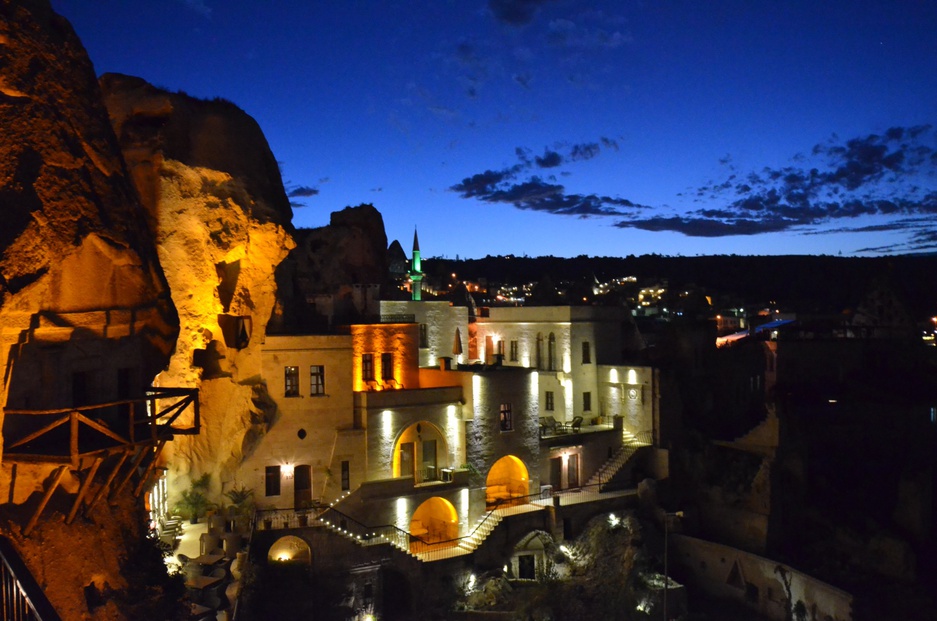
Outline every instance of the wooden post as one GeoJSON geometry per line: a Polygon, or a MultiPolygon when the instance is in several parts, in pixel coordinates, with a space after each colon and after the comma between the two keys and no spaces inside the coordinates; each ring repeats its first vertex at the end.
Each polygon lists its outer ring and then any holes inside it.
{"type": "Polygon", "coordinates": [[[78,443],[79,428],[79,415],[78,411],[74,410],[69,413],[70,431],[70,452],[71,464],[73,468],[78,468],[79,442],[78,443]]]}
{"type": "Polygon", "coordinates": [[[105,482],[97,492],[84,511],[85,516],[89,515],[93,507],[106,493],[121,467],[124,463],[130,454],[130,450],[126,450],[121,453],[120,459],[107,478],[105,482]]]}
{"type": "Polygon", "coordinates": [[[82,484],[76,497],[72,507],[65,521],[66,524],[71,524],[76,516],[81,503],[92,483],[95,475],[99,467],[103,461],[103,457],[97,456],[90,468],[85,480],[82,484]]]}
{"type": "Polygon", "coordinates": [[[128,436],[130,444],[133,444],[135,441],[135,410],[136,402],[129,402],[129,423],[128,436]]]}
{"type": "Polygon", "coordinates": [[[152,458],[134,491],[134,497],[139,497],[142,490],[158,460],[160,454],[166,443],[166,440],[161,440],[156,447],[152,458]]]}
{"type": "Polygon", "coordinates": [[[23,532],[24,536],[28,537],[31,532],[34,528],[41,514],[68,468],[65,464],[57,468],[53,476],[53,479],[40,502],[35,512],[23,532]]]}
{"type": "Polygon", "coordinates": [[[140,446],[140,452],[134,460],[131,467],[110,496],[113,497],[119,494],[137,468],[145,457],[147,452],[150,447],[146,446],[140,446]]]}

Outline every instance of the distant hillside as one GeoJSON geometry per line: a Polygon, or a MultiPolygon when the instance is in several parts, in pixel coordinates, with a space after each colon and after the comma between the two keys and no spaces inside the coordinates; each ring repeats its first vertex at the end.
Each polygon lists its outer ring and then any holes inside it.
{"type": "Polygon", "coordinates": [[[583,283],[595,277],[601,282],[618,277],[635,276],[642,285],[666,280],[672,290],[695,286],[708,294],[737,299],[749,303],[776,301],[783,307],[799,310],[834,311],[854,303],[867,292],[873,281],[884,278],[906,301],[909,310],[916,319],[937,315],[937,256],[904,256],[861,258],[848,258],[829,256],[737,256],[671,257],[652,255],[621,257],[589,257],[582,255],[576,258],[499,256],[468,260],[424,259],[423,268],[428,275],[441,279],[454,272],[466,280],[486,279],[492,283],[520,284],[539,280],[548,275],[554,283],[583,283]]]}

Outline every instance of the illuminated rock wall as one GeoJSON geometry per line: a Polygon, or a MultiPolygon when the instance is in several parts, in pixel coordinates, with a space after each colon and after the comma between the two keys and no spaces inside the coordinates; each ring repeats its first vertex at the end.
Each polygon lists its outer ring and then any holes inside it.
{"type": "MultiPolygon", "coordinates": [[[[42,2],[6,3],[0,4],[0,120],[0,212],[4,221],[0,229],[0,363],[3,369],[2,398],[12,386],[19,406],[46,407],[61,405],[69,394],[49,393],[36,375],[18,372],[15,361],[34,357],[35,349],[54,341],[56,354],[44,357],[44,374],[66,388],[73,369],[63,366],[67,359],[81,358],[74,352],[80,339],[99,363],[79,361],[75,364],[100,364],[111,348],[134,349],[139,356],[137,378],[145,383],[164,367],[175,340],[177,320],[158,261],[152,235],[148,229],[101,101],[93,67],[70,25],[42,2]]],[[[99,401],[115,395],[102,391],[89,397],[99,401]]]]}
{"type": "MultiPolygon", "coordinates": [[[[45,0],[1,0],[0,5],[0,310],[0,400],[4,409],[40,409],[110,401],[120,397],[137,396],[167,364],[179,328],[147,220],[127,172],[100,93],[93,66],[68,21],[54,13],[45,0]]],[[[90,611],[84,596],[85,585],[118,590],[128,586],[120,565],[143,530],[139,501],[126,494],[97,505],[91,515],[63,524],[81,480],[74,472],[67,472],[29,536],[23,535],[25,524],[36,511],[52,470],[60,464],[13,462],[9,450],[0,470],[0,531],[12,541],[62,619],[123,619],[112,600],[90,611]]],[[[60,454],[69,450],[67,441],[57,448],[60,454]]]]}
{"type": "Polygon", "coordinates": [[[170,469],[170,490],[178,493],[192,476],[211,472],[214,499],[220,501],[222,488],[233,481],[246,447],[265,433],[276,410],[262,381],[260,345],[276,299],[275,269],[293,246],[290,208],[275,160],[257,123],[233,104],[222,100],[203,101],[157,89],[138,78],[109,74],[100,78],[105,101],[128,165],[156,233],[159,254],[180,318],[180,337],[168,370],[158,378],[161,385],[200,387],[202,432],[198,435],[175,440],[166,455],[170,469]]]}

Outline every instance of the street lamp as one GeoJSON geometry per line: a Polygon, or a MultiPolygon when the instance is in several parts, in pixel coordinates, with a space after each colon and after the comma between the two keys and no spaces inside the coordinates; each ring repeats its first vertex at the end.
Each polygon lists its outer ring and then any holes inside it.
{"type": "Polygon", "coordinates": [[[664,514],[664,586],[663,609],[664,617],[664,621],[669,621],[667,614],[667,597],[669,584],[668,567],[668,540],[669,524],[670,518],[675,517],[682,518],[685,512],[679,511],[675,512],[664,514]]]}

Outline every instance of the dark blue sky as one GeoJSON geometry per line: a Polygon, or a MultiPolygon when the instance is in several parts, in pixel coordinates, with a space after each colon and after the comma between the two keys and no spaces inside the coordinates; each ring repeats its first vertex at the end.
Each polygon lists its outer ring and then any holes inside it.
{"type": "Polygon", "coordinates": [[[322,226],[332,211],[368,201],[383,213],[388,237],[408,244],[417,225],[425,256],[668,254],[872,254],[934,251],[937,247],[937,12],[933,0],[875,2],[852,0],[761,2],[750,0],[705,2],[526,0],[331,1],[155,0],[51,0],[55,9],[72,21],[99,72],[136,74],[159,86],[204,98],[225,97],[252,115],[263,128],[296,204],[294,222],[299,227],[322,226]]]}

